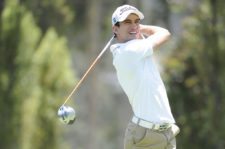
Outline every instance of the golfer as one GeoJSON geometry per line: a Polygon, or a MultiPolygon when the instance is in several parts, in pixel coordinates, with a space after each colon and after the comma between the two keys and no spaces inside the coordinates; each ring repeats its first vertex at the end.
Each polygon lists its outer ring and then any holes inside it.
{"type": "Polygon", "coordinates": [[[128,5],[124,5],[117,8],[112,15],[112,29],[116,39],[117,43],[113,44],[110,48],[113,55],[113,64],[116,70],[118,79],[119,82],[127,96],[131,105],[133,112],[133,116],[127,127],[124,142],[124,149],[176,149],[176,141],[175,137],[179,132],[179,128],[175,125],[175,121],[171,111],[165,87],[153,59],[154,51],[157,47],[166,42],[170,38],[170,33],[165,29],[160,27],[140,24],[140,20],[144,19],[144,15],[135,7],[128,5]]]}

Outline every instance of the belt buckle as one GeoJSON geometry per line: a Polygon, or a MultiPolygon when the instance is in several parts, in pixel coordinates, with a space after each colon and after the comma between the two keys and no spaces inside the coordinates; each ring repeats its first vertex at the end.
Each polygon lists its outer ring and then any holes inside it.
{"type": "Polygon", "coordinates": [[[170,124],[169,126],[169,123],[165,123],[160,125],[159,126],[158,132],[159,131],[163,131],[169,128],[170,124]]]}

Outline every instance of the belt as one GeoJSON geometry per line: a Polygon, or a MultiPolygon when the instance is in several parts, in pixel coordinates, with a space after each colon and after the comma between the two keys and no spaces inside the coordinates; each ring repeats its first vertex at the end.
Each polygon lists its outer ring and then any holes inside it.
{"type": "Polygon", "coordinates": [[[133,116],[132,121],[134,123],[140,126],[150,129],[158,131],[164,131],[171,127],[171,124],[169,123],[156,124],[145,120],[139,118],[135,116],[133,116]]]}

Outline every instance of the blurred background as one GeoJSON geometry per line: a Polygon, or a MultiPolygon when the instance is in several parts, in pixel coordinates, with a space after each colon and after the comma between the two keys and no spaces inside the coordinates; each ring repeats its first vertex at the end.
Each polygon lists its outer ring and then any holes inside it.
{"type": "Polygon", "coordinates": [[[225,46],[225,17],[224,0],[81,0],[0,0],[0,149],[7,149],[123,149],[123,138],[126,126],[132,115],[131,109],[126,96],[119,86],[112,63],[112,56],[110,52],[106,52],[67,104],[77,110],[77,121],[72,125],[66,126],[57,119],[57,111],[75,85],[111,37],[111,16],[113,12],[119,5],[126,4],[134,5],[144,13],[145,17],[143,24],[157,25],[169,29],[172,34],[172,39],[155,53],[156,60],[167,89],[172,111],[181,131],[177,138],[177,149],[225,149],[225,46]]]}

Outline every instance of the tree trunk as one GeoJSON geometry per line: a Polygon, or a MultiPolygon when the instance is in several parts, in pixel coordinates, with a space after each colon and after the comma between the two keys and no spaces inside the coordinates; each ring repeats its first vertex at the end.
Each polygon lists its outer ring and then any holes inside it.
{"type": "MultiPolygon", "coordinates": [[[[87,43],[88,43],[87,48],[87,59],[89,56],[90,63],[90,65],[97,56],[99,51],[100,35],[100,30],[101,24],[100,26],[101,18],[101,0],[93,0],[89,2],[87,16],[87,24],[88,28],[87,43]]],[[[89,80],[87,93],[89,120],[89,131],[87,141],[88,142],[86,148],[89,149],[95,149],[97,145],[96,144],[97,140],[96,139],[96,128],[97,130],[96,121],[96,106],[98,89],[97,88],[98,84],[97,79],[98,73],[96,66],[95,66],[91,72],[90,77],[87,79],[89,80]]]]}

